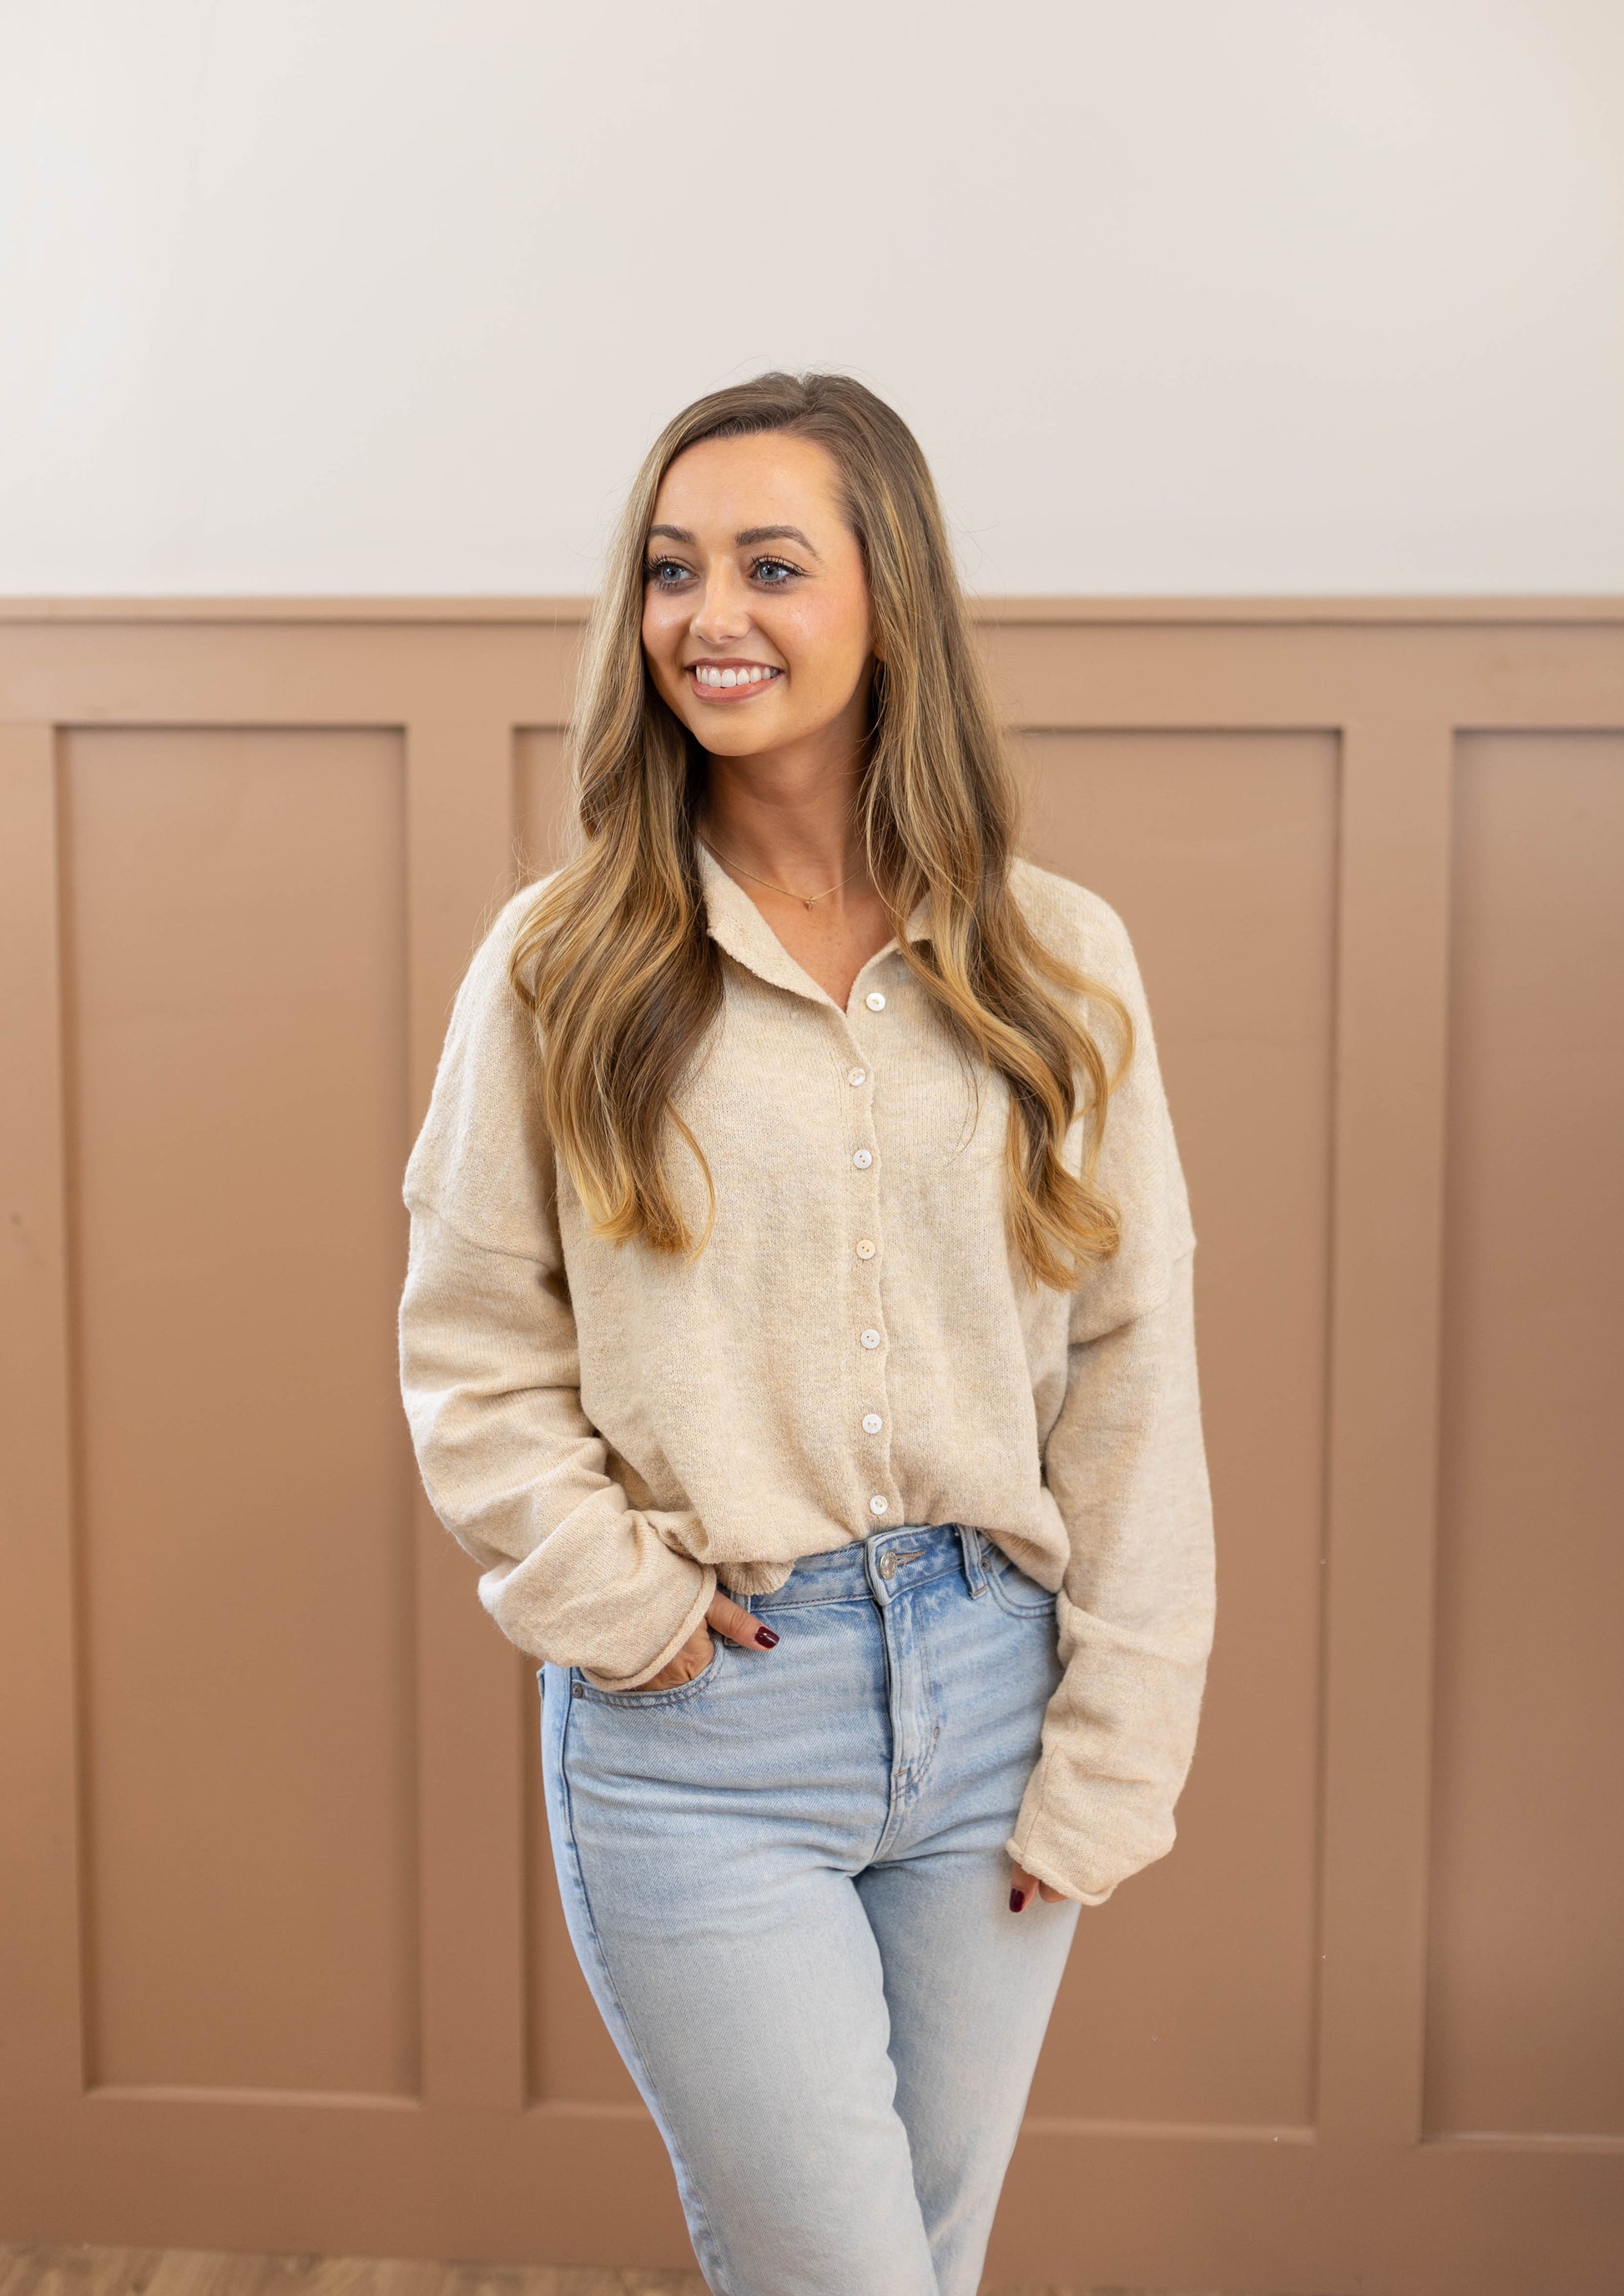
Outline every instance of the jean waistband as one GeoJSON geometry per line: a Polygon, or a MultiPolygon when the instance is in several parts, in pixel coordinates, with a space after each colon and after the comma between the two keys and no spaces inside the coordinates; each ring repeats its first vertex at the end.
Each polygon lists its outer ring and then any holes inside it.
{"type": "Polygon", "coordinates": [[[874,1532],[848,1546],[797,1559],[791,1578],[777,1591],[751,1596],[748,1607],[753,1611],[807,1603],[849,1601],[866,1596],[882,1605],[908,1588],[953,1571],[962,1571],[972,1595],[979,1595],[986,1585],[984,1535],[973,1526],[950,1523],[933,1525],[906,1525],[874,1532]]]}

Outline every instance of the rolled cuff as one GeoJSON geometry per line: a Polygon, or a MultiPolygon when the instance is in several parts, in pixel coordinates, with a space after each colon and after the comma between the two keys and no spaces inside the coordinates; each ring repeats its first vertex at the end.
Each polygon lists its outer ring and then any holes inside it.
{"type": "Polygon", "coordinates": [[[1036,1879],[1058,1890],[1062,1897],[1087,1906],[1102,1905],[1112,1895],[1119,1883],[1113,1881],[1103,1888],[1091,1890],[1083,1887],[1068,1869],[1063,1857],[1054,1857],[1040,1831],[1034,1830],[1033,1836],[1025,1839],[1018,1833],[1011,1837],[1005,1846],[1010,1857],[1036,1879]]]}
{"type": "MultiPolygon", "coordinates": [[[[1120,1883],[1169,1853],[1177,1835],[1171,1806],[1177,1786],[1159,1789],[1143,1781],[1084,1774],[1063,1730],[1046,1748],[1029,1780],[1007,1848],[1010,1855],[1032,1874],[1081,1904],[1103,1904],[1120,1883]]],[[[1052,1709],[1045,1734],[1055,1730],[1052,1709]]]]}
{"type": "MultiPolygon", "coordinates": [[[[718,1587],[715,1568],[688,1561],[685,1569],[697,1574],[696,1586],[679,1620],[654,1653],[629,1675],[608,1676],[583,1664],[580,1670],[587,1683],[605,1691],[621,1691],[638,1688],[668,1664],[704,1619],[718,1587]]],[[[682,1565],[685,1559],[673,1554],[673,1562],[682,1565]]]]}

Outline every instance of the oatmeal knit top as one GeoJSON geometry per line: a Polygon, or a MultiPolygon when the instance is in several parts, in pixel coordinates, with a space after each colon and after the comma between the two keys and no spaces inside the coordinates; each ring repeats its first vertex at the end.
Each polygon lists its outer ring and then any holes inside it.
{"type": "MultiPolygon", "coordinates": [[[[1215,1612],[1213,1525],[1197,1382],[1192,1285],[1194,1233],[1140,974],[1123,921],[1100,896],[1021,860],[1011,886],[1039,935],[1124,998],[1136,1024],[1136,1057],[1109,1105],[1097,1179],[1121,1213],[1123,1244],[1069,1294],[1029,1286],[1006,1243],[1003,1208],[1007,1085],[969,1070],[892,939],[861,969],[844,1010],[793,960],[748,894],[700,847],[709,931],[723,951],[724,1005],[677,1101],[709,1161],[718,1200],[712,1235],[696,1259],[597,1237],[542,1125],[532,1022],[508,986],[507,956],[537,886],[514,897],[483,940],[457,995],[428,1114],[406,1169],[410,1264],[399,1318],[403,1391],[421,1472],[439,1520],[481,1566],[479,1596],[506,1637],[537,1660],[577,1665],[600,1687],[633,1688],[661,1668],[703,1617],[714,1591],[768,1592],[804,1557],[901,1525],[974,1524],[1056,1599],[1061,1680],[1008,1848],[1027,1869],[1090,1905],[1173,1845],[1173,1813],[1193,1751],[1215,1612]]],[[[708,1210],[702,1175],[679,1138],[669,1150],[673,1184],[696,1237],[708,1210]]],[[[929,937],[923,902],[906,925],[911,942],[929,937]]],[[[1109,1060],[1120,1043],[1096,1013],[1109,1060]]],[[[1075,1170],[1081,1119],[1065,1145],[1075,1170]]]]}

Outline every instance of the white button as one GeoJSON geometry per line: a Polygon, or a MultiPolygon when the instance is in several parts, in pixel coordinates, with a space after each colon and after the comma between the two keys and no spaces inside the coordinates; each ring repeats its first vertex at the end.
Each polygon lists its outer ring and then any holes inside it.
{"type": "Polygon", "coordinates": [[[875,1256],[877,1247],[873,1240],[865,1237],[858,1240],[856,1246],[857,1257],[866,1261],[875,1256]]]}
{"type": "Polygon", "coordinates": [[[870,1328],[863,1331],[860,1335],[861,1345],[866,1349],[872,1350],[880,1347],[882,1343],[882,1334],[877,1329],[870,1328]]]}
{"type": "Polygon", "coordinates": [[[885,1497],[877,1495],[871,1497],[869,1504],[871,1512],[876,1515],[883,1514],[888,1509],[888,1502],[885,1497]]]}
{"type": "Polygon", "coordinates": [[[873,1411],[865,1414],[861,1423],[865,1431],[870,1434],[875,1434],[882,1431],[883,1423],[880,1414],[873,1411]]]}
{"type": "Polygon", "coordinates": [[[860,1068],[854,1068],[849,1071],[849,1084],[854,1087],[861,1086],[866,1081],[866,1071],[860,1068]]]}
{"type": "Polygon", "coordinates": [[[865,1001],[869,1010],[878,1012],[885,1007],[886,998],[883,993],[877,990],[867,992],[865,1001]]]}
{"type": "Polygon", "coordinates": [[[861,1169],[868,1169],[873,1162],[872,1152],[864,1147],[855,1152],[852,1160],[856,1167],[861,1169]]]}

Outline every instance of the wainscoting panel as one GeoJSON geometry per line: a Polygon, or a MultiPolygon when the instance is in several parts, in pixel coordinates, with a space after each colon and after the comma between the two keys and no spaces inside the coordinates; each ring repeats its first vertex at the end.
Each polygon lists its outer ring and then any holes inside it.
{"type": "Polygon", "coordinates": [[[1619,1622],[1624,1616],[1624,1415],[1620,1409],[1624,1243],[1620,1206],[1624,1135],[1624,736],[1579,732],[1464,734],[1456,743],[1455,882],[1439,1538],[1439,1650],[1427,2127],[1442,2134],[1513,2130],[1560,2144],[1565,2134],[1624,2139],[1624,1831],[1618,1760],[1624,1728],[1619,1622]]]}
{"type": "Polygon", "coordinates": [[[1219,1586],[1226,1630],[1216,1646],[1199,1755],[1206,1793],[1189,1792],[1177,1853],[1119,1892],[1081,1931],[1031,2101],[1035,2113],[1107,2123],[1308,2128],[1315,2118],[1316,1762],[1324,1517],[1328,1179],[1331,1145],[1338,756],[1334,734],[1273,731],[1029,733],[1033,857],[1095,889],[1128,921],[1145,983],[1197,1218],[1203,1399],[1217,1520],[1229,1527],[1219,1586]]]}
{"type": "Polygon", "coordinates": [[[398,1290],[404,1210],[376,1182],[402,1156],[406,1129],[404,791],[399,736],[387,732],[71,728],[60,740],[73,1401],[80,1565],[87,1915],[86,2070],[88,2086],[411,2094],[418,2087],[409,1476],[388,1324],[398,1290]]]}
{"type": "MultiPolygon", "coordinates": [[[[553,1885],[539,1783],[535,1672],[478,1608],[474,1568],[416,1491],[394,1382],[403,1168],[467,957],[500,901],[567,849],[567,726],[580,602],[220,602],[0,605],[0,1173],[5,1211],[0,1403],[8,1508],[0,1554],[0,2234],[14,2239],[650,2267],[689,2261],[669,2168],[574,1966],[553,1885]]],[[[1624,1864],[1612,1774],[1623,1721],[1616,1329],[1624,1245],[1617,1166],[1624,1105],[1624,601],[1047,602],[983,605],[980,629],[1029,793],[1027,850],[1116,906],[1141,958],[1193,1196],[1204,1401],[1220,1546],[1218,1644],[1176,1851],[1085,1916],[994,2238],[997,2278],[1325,2296],[1613,2296],[1624,2237],[1624,1864]]]]}

